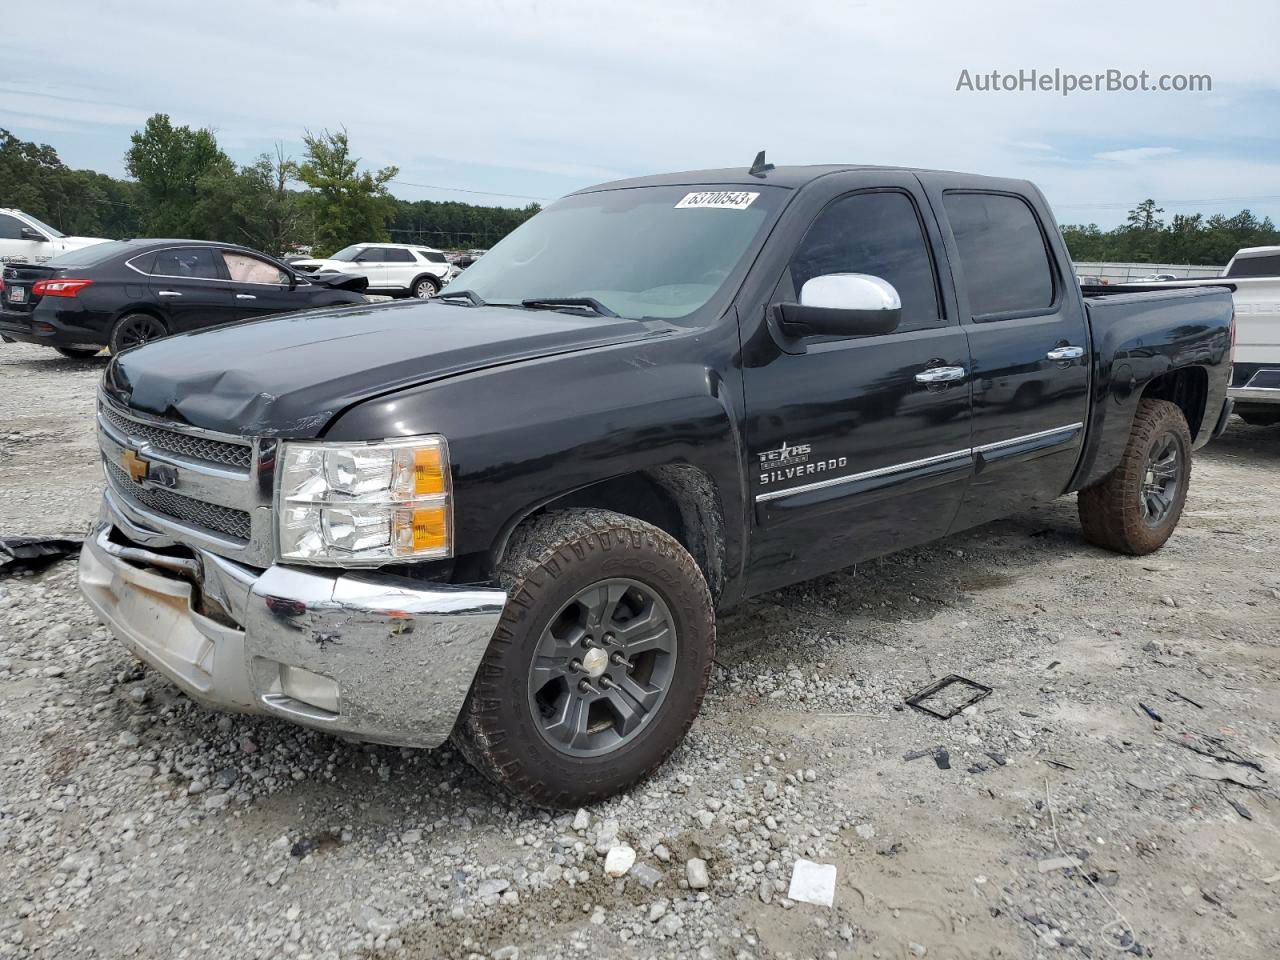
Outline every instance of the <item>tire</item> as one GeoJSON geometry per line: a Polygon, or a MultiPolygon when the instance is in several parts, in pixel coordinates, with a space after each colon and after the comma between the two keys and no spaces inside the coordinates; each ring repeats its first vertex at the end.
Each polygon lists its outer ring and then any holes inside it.
{"type": "Polygon", "coordinates": [[[1179,407],[1167,401],[1144,399],[1139,404],[1129,439],[1118,466],[1099,484],[1078,492],[1078,509],[1085,539],[1095,545],[1126,554],[1145,555],[1162,547],[1176,528],[1182,512],[1190,481],[1192,440],[1184,415],[1179,407]]]}
{"type": "Polygon", "coordinates": [[[411,286],[410,290],[413,297],[420,299],[427,299],[437,294],[441,288],[438,280],[431,276],[423,276],[416,279],[411,286]]]}
{"type": "Polygon", "coordinates": [[[63,356],[71,359],[82,360],[91,358],[95,356],[100,352],[100,348],[87,349],[60,347],[55,347],[56,351],[63,356]]]}
{"type": "Polygon", "coordinates": [[[1236,411],[1241,419],[1247,424],[1260,427],[1272,426],[1280,422],[1280,413],[1256,412],[1257,411],[1242,412],[1236,411]]]}
{"type": "Polygon", "coordinates": [[[116,355],[126,350],[169,335],[169,331],[164,322],[151,314],[138,312],[125,315],[116,322],[112,330],[109,340],[111,354],[116,355]]]}
{"type": "Polygon", "coordinates": [[[636,783],[662,764],[684,737],[699,710],[710,674],[715,640],[715,619],[708,587],[692,556],[672,537],[650,524],[598,508],[546,513],[517,530],[499,573],[510,598],[462,710],[453,740],[467,759],[496,784],[539,806],[561,809],[597,802],[636,783]],[[595,598],[605,615],[593,626],[595,598]]]}

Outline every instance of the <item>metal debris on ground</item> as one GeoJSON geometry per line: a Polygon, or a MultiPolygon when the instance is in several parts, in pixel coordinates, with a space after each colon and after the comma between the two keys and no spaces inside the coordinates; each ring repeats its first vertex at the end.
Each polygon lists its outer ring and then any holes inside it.
{"type": "Polygon", "coordinates": [[[1204,709],[1203,705],[1183,694],[1171,688],[1167,691],[1174,697],[1187,703],[1198,709],[1204,709]]]}
{"type": "Polygon", "coordinates": [[[78,554],[83,542],[78,538],[40,537],[2,537],[0,541],[0,576],[20,570],[38,569],[70,555],[78,554]]]}
{"type": "Polygon", "coordinates": [[[1246,767],[1263,774],[1263,768],[1260,763],[1246,757],[1229,747],[1222,738],[1206,734],[1185,733],[1180,737],[1168,737],[1174,742],[1196,753],[1222,763],[1229,763],[1246,767]]]}
{"type": "Polygon", "coordinates": [[[918,711],[942,720],[948,720],[992,694],[992,688],[960,676],[951,674],[927,686],[906,699],[905,703],[918,711]],[[961,686],[961,699],[955,700],[939,695],[953,686],[961,686]],[[925,703],[934,699],[939,710],[925,703]]]}
{"type": "Polygon", "coordinates": [[[932,747],[910,751],[903,756],[903,761],[910,761],[931,755],[939,769],[950,769],[950,758],[949,753],[943,745],[936,745],[932,747]]]}
{"type": "Polygon", "coordinates": [[[795,863],[788,893],[788,899],[829,907],[833,905],[837,872],[836,865],[816,863],[799,857],[795,863]]]}
{"type": "Polygon", "coordinates": [[[1158,723],[1164,723],[1164,721],[1160,714],[1144,703],[1139,702],[1138,706],[1144,711],[1149,718],[1158,723]]]}

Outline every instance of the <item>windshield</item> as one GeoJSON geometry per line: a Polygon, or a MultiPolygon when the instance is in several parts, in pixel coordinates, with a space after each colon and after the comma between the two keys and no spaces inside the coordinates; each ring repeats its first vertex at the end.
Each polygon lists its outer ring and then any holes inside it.
{"type": "Polygon", "coordinates": [[[490,304],[513,305],[536,299],[591,298],[619,315],[631,319],[684,317],[705,304],[720,288],[754,240],[785,202],[786,193],[778,187],[734,185],[717,189],[714,185],[619,189],[573,196],[560,200],[519,227],[456,278],[451,288],[471,291],[490,304]]]}
{"type": "Polygon", "coordinates": [[[354,261],[357,255],[364,249],[365,245],[351,245],[339,251],[327,259],[338,261],[354,261]]]}
{"type": "Polygon", "coordinates": [[[64,238],[66,234],[28,214],[23,214],[28,221],[53,238],[64,238]]]}

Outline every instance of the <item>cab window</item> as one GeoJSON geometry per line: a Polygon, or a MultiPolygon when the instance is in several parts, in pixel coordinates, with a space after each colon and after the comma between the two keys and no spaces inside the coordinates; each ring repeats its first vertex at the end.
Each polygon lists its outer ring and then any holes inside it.
{"type": "Polygon", "coordinates": [[[891,191],[851,194],[828,205],[810,228],[791,262],[791,275],[797,298],[805,282],[815,277],[834,273],[857,273],[875,276],[890,282],[898,292],[903,309],[900,332],[939,326],[941,322],[936,276],[925,233],[914,202],[904,193],[891,191]]]}

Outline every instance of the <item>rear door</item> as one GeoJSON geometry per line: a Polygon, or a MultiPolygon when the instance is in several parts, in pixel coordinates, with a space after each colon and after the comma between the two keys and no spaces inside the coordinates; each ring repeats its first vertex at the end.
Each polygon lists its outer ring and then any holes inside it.
{"type": "Polygon", "coordinates": [[[229,279],[236,313],[235,319],[246,319],[301,308],[305,303],[290,286],[290,275],[283,267],[265,258],[255,256],[240,250],[221,250],[219,254],[229,279]]]}
{"type": "Polygon", "coordinates": [[[1069,264],[1064,264],[1049,237],[1055,227],[1041,198],[979,187],[959,189],[939,175],[924,175],[935,208],[940,211],[971,355],[975,471],[954,529],[971,526],[1062,495],[1069,482],[1079,456],[1089,401],[1090,363],[1087,321],[1069,264]]]}
{"type": "Polygon", "coordinates": [[[149,288],[150,298],[164,317],[172,333],[180,333],[236,319],[234,297],[215,247],[198,246],[166,248],[134,259],[131,264],[149,274],[149,288]]]}
{"type": "Polygon", "coordinates": [[[778,302],[795,301],[808,278],[835,273],[867,273],[892,283],[903,302],[900,328],[888,335],[786,342],[766,319],[767,336],[744,330],[748,344],[744,367],[751,492],[756,506],[749,591],[756,592],[839,569],[857,561],[944,536],[955,517],[971,471],[968,344],[939,273],[941,241],[918,181],[912,175],[875,172],[824,177],[807,189],[805,205],[787,216],[803,218],[803,230],[771,298],[770,311],[778,302]]]}
{"type": "Polygon", "coordinates": [[[398,248],[383,248],[386,261],[384,286],[391,289],[407,289],[420,271],[418,261],[410,250],[398,248]]]}

